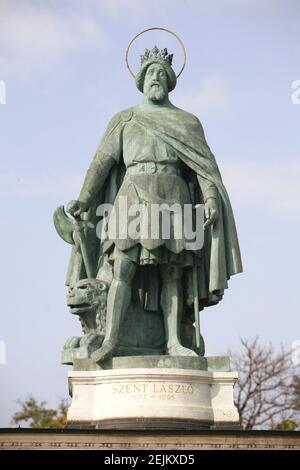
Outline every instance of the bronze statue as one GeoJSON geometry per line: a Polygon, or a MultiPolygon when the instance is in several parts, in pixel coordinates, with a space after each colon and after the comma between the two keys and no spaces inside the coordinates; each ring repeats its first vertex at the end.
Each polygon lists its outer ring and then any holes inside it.
{"type": "Polygon", "coordinates": [[[241,259],[232,208],[214,156],[206,142],[202,126],[197,117],[176,107],[169,99],[169,94],[176,87],[177,78],[172,66],[172,57],[166,49],[160,50],[155,47],[141,55],[141,66],[135,78],[136,87],[143,95],[142,103],[120,112],[110,122],[89,168],[78,199],[70,202],[66,208],[76,221],[67,220],[61,209],[55,214],[56,225],[61,236],[74,245],[68,271],[67,284],[71,288],[82,279],[97,279],[109,285],[106,310],[105,337],[95,341],[96,347],[87,353],[97,363],[115,355],[151,354],[184,355],[204,355],[204,343],[202,337],[196,341],[194,310],[199,311],[206,307],[217,304],[222,298],[230,276],[242,271],[241,259]],[[95,231],[99,218],[99,205],[112,204],[115,219],[128,224],[132,218],[129,213],[130,206],[141,205],[149,216],[153,205],[176,205],[180,207],[204,204],[205,224],[194,228],[200,233],[204,229],[204,242],[202,247],[191,250],[185,237],[172,237],[174,217],[171,217],[171,236],[164,238],[161,234],[161,216],[154,225],[150,217],[142,217],[137,236],[118,237],[115,233],[99,240],[99,230],[95,231]],[[146,339],[150,330],[160,335],[164,328],[164,343],[151,352],[151,347],[144,345],[141,337],[146,339]],[[127,335],[132,339],[130,349],[120,351],[120,335],[125,328],[127,335]],[[143,235],[155,228],[159,235],[155,238],[143,235]],[[132,314],[133,310],[140,308],[147,316],[132,314]],[[134,316],[132,330],[126,329],[126,324],[134,316]],[[122,204],[126,199],[128,212],[124,213],[122,204]],[[139,330],[139,341],[135,341],[134,330],[139,330]],[[163,317],[163,323],[157,320],[163,317]]]}

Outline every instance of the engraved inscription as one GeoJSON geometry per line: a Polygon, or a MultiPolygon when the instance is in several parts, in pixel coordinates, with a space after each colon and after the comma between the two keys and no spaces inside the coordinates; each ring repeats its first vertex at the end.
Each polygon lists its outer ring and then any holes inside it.
{"type": "Polygon", "coordinates": [[[192,395],[194,392],[194,388],[192,384],[165,383],[157,382],[151,383],[130,383],[116,384],[112,386],[112,394],[115,395],[124,394],[131,395],[138,399],[157,398],[164,400],[174,400],[178,394],[188,395],[192,395]]]}

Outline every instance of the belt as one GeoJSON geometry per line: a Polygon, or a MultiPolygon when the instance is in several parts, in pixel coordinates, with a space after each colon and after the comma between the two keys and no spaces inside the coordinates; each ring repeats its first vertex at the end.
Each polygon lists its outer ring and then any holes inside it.
{"type": "Polygon", "coordinates": [[[177,163],[171,164],[173,163],[167,163],[147,162],[140,162],[127,167],[126,173],[130,175],[134,174],[147,173],[153,174],[156,173],[162,173],[178,175],[180,176],[182,174],[180,168],[178,168],[177,163]]]}

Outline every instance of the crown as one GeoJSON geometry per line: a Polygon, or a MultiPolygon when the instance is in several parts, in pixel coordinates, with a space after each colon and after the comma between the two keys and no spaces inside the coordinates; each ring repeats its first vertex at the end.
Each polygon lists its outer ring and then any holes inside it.
{"type": "Polygon", "coordinates": [[[168,54],[167,48],[165,48],[161,50],[160,51],[156,45],[152,50],[150,50],[146,48],[144,54],[141,55],[141,65],[150,60],[153,60],[165,63],[166,65],[171,66],[173,58],[173,54],[168,54]]]}

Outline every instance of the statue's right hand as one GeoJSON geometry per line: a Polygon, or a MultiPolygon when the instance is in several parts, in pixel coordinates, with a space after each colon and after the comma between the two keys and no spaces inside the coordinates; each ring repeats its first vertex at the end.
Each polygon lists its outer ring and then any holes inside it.
{"type": "Polygon", "coordinates": [[[86,212],[87,212],[89,208],[88,208],[87,204],[81,201],[77,200],[71,200],[67,205],[67,212],[71,214],[74,217],[78,217],[81,213],[86,212]]]}

